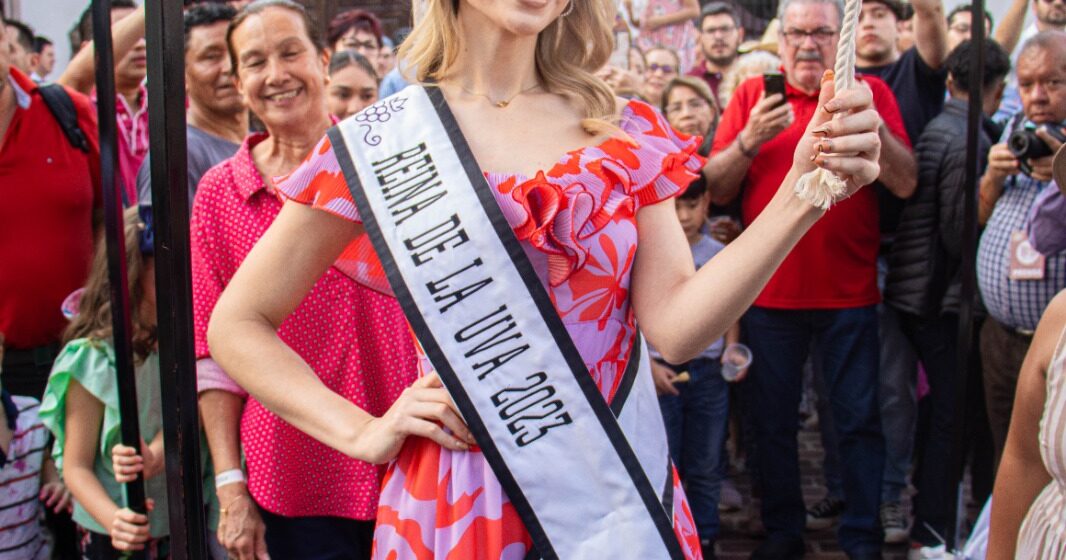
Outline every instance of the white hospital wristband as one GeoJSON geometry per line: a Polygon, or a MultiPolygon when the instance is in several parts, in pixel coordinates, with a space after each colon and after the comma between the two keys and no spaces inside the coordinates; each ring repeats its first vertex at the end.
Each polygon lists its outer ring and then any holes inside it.
{"type": "Polygon", "coordinates": [[[217,490],[225,486],[236,483],[245,483],[246,479],[242,470],[238,469],[231,469],[218,474],[215,477],[215,486],[217,490]]]}

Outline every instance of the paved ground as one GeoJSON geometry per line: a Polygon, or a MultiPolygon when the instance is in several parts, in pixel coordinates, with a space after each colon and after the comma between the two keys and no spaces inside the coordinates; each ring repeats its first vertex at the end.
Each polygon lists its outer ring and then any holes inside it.
{"type": "MultiPolygon", "coordinates": [[[[717,543],[717,556],[723,560],[747,560],[760,541],[757,533],[761,528],[761,523],[751,521],[758,518],[757,510],[750,506],[750,484],[747,474],[734,475],[734,480],[749,506],[745,511],[722,514],[722,532],[717,543]]],[[[807,504],[811,505],[824,497],[825,492],[821,475],[821,461],[823,453],[819,436],[816,428],[802,431],[800,435],[800,456],[803,491],[807,504]]],[[[846,560],[846,555],[837,547],[834,528],[825,531],[808,532],[806,536],[807,550],[806,559],[831,560],[846,560]]],[[[885,546],[884,554],[885,560],[906,560],[907,545],[885,546]]],[[[971,511],[971,519],[976,515],[971,511]]]]}

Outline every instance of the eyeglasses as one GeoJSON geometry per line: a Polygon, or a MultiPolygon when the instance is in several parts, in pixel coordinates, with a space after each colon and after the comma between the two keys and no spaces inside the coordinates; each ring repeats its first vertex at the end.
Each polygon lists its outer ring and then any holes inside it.
{"type": "Polygon", "coordinates": [[[1054,78],[1045,79],[1030,81],[1025,81],[1019,80],[1018,87],[1019,91],[1028,94],[1031,92],[1036,85],[1040,85],[1047,93],[1055,93],[1062,89],[1066,84],[1066,80],[1054,78]]]}
{"type": "Polygon", "coordinates": [[[702,98],[698,97],[694,97],[683,103],[679,102],[672,103],[666,106],[665,110],[667,116],[671,116],[679,114],[686,108],[693,112],[702,110],[710,107],[710,104],[702,98]]]}
{"type": "Polygon", "coordinates": [[[677,67],[673,65],[663,65],[656,63],[652,63],[647,66],[647,72],[652,73],[659,71],[665,74],[672,74],[677,72],[677,67]]]}
{"type": "Polygon", "coordinates": [[[343,42],[343,46],[348,49],[361,50],[365,49],[368,50],[377,50],[379,47],[375,42],[371,41],[363,41],[351,40],[343,42]]]}
{"type": "Polygon", "coordinates": [[[838,30],[822,28],[810,31],[795,29],[784,30],[782,34],[790,44],[798,46],[803,44],[806,38],[810,38],[818,45],[827,45],[831,43],[838,34],[838,30]]]}
{"type": "Polygon", "coordinates": [[[737,27],[733,25],[726,25],[728,26],[723,26],[707,28],[702,29],[702,33],[710,36],[721,35],[725,36],[733,34],[737,29],[737,27]]]}
{"type": "Polygon", "coordinates": [[[967,23],[966,24],[960,23],[950,25],[949,30],[950,30],[958,34],[967,35],[971,33],[971,25],[967,23]]]}

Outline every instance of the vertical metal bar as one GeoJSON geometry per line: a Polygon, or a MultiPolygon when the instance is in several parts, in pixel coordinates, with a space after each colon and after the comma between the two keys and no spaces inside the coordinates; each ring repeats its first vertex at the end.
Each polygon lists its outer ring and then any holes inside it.
{"type": "Polygon", "coordinates": [[[208,558],[206,543],[206,523],[203,497],[194,353],[187,174],[184,67],[184,38],[182,2],[174,0],[148,0],[146,7],[146,31],[148,66],[148,94],[152,201],[155,230],[155,257],[160,365],[169,510],[171,553],[175,560],[199,560],[208,558]]]}
{"type": "MultiPolygon", "coordinates": [[[[115,353],[121,423],[121,438],[124,445],[140,449],[140,435],[135,372],[131,339],[132,331],[129,296],[122,197],[119,190],[123,188],[117,178],[117,130],[113,57],[111,35],[111,0],[92,0],[92,13],[101,171],[105,234],[111,301],[113,344],[115,353]]],[[[127,507],[141,514],[145,512],[145,492],[143,477],[139,474],[136,480],[126,484],[127,507]]]]}
{"type": "Polygon", "coordinates": [[[983,120],[984,45],[985,35],[984,0],[973,0],[971,6],[971,37],[972,51],[970,81],[968,85],[969,99],[965,180],[964,217],[962,245],[962,270],[956,367],[955,375],[956,387],[953,426],[954,438],[952,450],[951,474],[958,477],[958,494],[954,504],[956,523],[947,539],[949,547],[953,543],[958,550],[966,518],[966,511],[963,505],[963,476],[966,460],[966,406],[968,377],[972,361],[974,326],[974,310],[976,295],[976,259],[978,235],[977,212],[977,195],[980,173],[979,167],[980,132],[983,120]]]}

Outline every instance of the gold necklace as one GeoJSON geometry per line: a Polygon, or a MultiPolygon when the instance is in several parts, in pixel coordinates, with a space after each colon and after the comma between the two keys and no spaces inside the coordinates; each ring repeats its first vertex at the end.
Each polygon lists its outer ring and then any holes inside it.
{"type": "Polygon", "coordinates": [[[468,89],[460,84],[459,85],[460,89],[469,94],[482,97],[489,101],[494,107],[502,109],[508,107],[511,102],[519,96],[542,86],[540,84],[536,84],[520,91],[512,96],[508,99],[497,101],[495,101],[486,94],[473,91],[468,89]]]}

